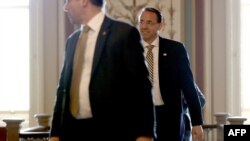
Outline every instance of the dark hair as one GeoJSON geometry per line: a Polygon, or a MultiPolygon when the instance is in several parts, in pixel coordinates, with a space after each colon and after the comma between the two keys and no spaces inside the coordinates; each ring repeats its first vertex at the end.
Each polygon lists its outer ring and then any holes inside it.
{"type": "Polygon", "coordinates": [[[142,12],[146,11],[151,12],[156,14],[157,18],[157,22],[160,23],[161,23],[162,19],[162,16],[159,10],[156,9],[151,7],[147,7],[143,9],[142,12]]]}
{"type": "Polygon", "coordinates": [[[92,4],[97,5],[95,6],[102,7],[103,5],[103,0],[90,0],[92,4]]]}

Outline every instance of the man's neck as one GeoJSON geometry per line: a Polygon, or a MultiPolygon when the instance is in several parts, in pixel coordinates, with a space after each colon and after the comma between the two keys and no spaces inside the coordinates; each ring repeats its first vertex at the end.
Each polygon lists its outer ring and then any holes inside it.
{"type": "Polygon", "coordinates": [[[84,18],[83,24],[87,24],[91,19],[99,13],[101,12],[101,8],[99,7],[93,6],[88,9],[86,9],[86,16],[84,18]]]}
{"type": "Polygon", "coordinates": [[[157,36],[156,37],[148,40],[145,40],[146,43],[150,44],[154,43],[152,42],[156,40],[157,36]]]}

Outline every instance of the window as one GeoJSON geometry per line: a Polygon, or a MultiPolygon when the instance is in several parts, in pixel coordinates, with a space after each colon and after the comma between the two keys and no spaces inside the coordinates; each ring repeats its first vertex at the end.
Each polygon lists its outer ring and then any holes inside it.
{"type": "Polygon", "coordinates": [[[0,110],[1,118],[6,116],[10,114],[15,114],[19,112],[29,112],[29,73],[30,75],[29,68],[29,51],[29,26],[29,0],[0,0],[0,20],[1,18],[0,27],[0,86],[0,110]]]}
{"type": "Polygon", "coordinates": [[[247,120],[246,123],[250,123],[250,101],[249,103],[250,95],[249,87],[250,77],[250,73],[249,75],[250,69],[250,64],[249,59],[250,61],[250,54],[249,56],[250,50],[250,44],[249,40],[250,34],[250,26],[249,28],[250,22],[250,14],[249,16],[250,10],[250,1],[248,0],[241,0],[241,59],[241,96],[241,102],[242,100],[241,106],[242,116],[248,118],[248,122],[247,120]]]}

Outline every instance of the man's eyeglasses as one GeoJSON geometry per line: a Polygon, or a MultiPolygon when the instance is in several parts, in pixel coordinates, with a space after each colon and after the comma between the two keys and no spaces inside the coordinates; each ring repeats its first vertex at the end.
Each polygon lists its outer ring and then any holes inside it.
{"type": "Polygon", "coordinates": [[[150,21],[139,21],[139,25],[143,25],[152,26],[159,23],[156,22],[150,21]]]}

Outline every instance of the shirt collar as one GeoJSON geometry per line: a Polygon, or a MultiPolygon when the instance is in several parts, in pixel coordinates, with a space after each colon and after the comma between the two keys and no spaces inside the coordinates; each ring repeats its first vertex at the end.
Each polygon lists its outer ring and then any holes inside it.
{"type": "MultiPolygon", "coordinates": [[[[100,28],[105,16],[103,12],[100,12],[92,18],[87,24],[90,28],[90,29],[94,31],[98,31],[100,28]]],[[[82,25],[81,28],[82,29],[85,25],[82,25]]]]}
{"type": "MultiPolygon", "coordinates": [[[[159,36],[156,37],[156,38],[151,44],[152,45],[154,45],[154,47],[158,47],[159,45],[159,36]]],[[[143,40],[142,39],[142,43],[143,47],[145,47],[149,45],[150,45],[149,43],[148,45],[148,43],[143,40]]]]}

